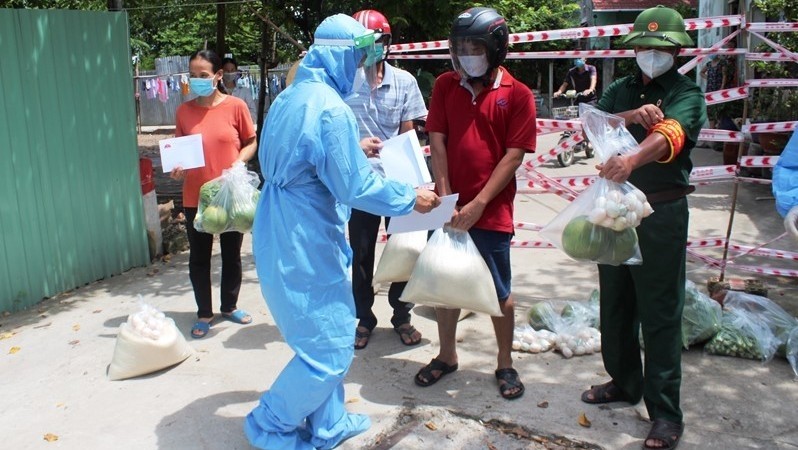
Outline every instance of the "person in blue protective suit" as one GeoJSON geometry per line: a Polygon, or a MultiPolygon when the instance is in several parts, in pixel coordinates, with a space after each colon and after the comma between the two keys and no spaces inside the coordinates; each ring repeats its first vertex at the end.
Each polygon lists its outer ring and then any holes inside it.
{"type": "Polygon", "coordinates": [[[784,219],[785,228],[793,237],[798,238],[798,229],[796,229],[798,218],[798,131],[793,133],[773,170],[772,181],[772,189],[775,199],[775,205],[778,212],[784,219]]]}
{"type": "Polygon", "coordinates": [[[355,72],[361,65],[367,70],[381,58],[373,33],[350,16],[339,14],[327,18],[316,28],[313,44],[299,66],[292,84],[276,98],[270,109],[261,138],[262,148],[259,158],[265,179],[253,229],[253,252],[263,294],[276,324],[295,355],[246,418],[244,428],[251,445],[266,449],[331,449],[346,439],[367,430],[371,423],[366,416],[350,414],[345,410],[343,381],[354,355],[355,308],[350,278],[351,250],[346,240],[344,228],[352,207],[382,216],[404,215],[412,211],[427,212],[440,204],[440,199],[432,192],[382,178],[374,172],[359,145],[359,135],[354,115],[343,99],[354,91],[355,72]]]}

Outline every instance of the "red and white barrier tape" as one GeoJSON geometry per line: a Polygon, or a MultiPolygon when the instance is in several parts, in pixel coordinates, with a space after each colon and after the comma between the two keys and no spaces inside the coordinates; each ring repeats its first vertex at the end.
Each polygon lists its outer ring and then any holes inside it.
{"type": "Polygon", "coordinates": [[[798,32],[798,22],[755,22],[746,24],[746,28],[750,31],[755,32],[798,32]]]}
{"type": "Polygon", "coordinates": [[[746,61],[793,61],[790,57],[782,53],[774,52],[761,52],[757,53],[747,53],[745,57],[746,61]]]}
{"type": "Polygon", "coordinates": [[[521,229],[535,231],[540,231],[543,227],[543,225],[534,224],[534,223],[521,222],[517,222],[513,225],[516,230],[521,229]]]}
{"type": "Polygon", "coordinates": [[[569,120],[547,119],[536,119],[536,126],[548,130],[582,130],[582,124],[580,120],[569,120]]]}
{"type": "Polygon", "coordinates": [[[743,156],[740,160],[740,166],[743,167],[757,168],[768,167],[774,167],[779,158],[778,156],[743,156]]]}
{"type": "Polygon", "coordinates": [[[761,123],[746,125],[743,126],[742,132],[755,133],[778,132],[787,132],[795,130],[797,122],[795,120],[790,122],[777,122],[761,123]]]}
{"type": "Polygon", "coordinates": [[[554,245],[546,241],[522,241],[510,240],[510,247],[519,248],[556,248],[554,245]]]}
{"type": "Polygon", "coordinates": [[[729,249],[734,251],[753,256],[769,257],[771,258],[798,261],[798,253],[767,248],[760,248],[735,244],[730,244],[729,249]]]}
{"type": "Polygon", "coordinates": [[[727,267],[732,267],[737,270],[756,273],[764,275],[778,276],[793,277],[798,277],[798,271],[790,269],[777,268],[773,268],[757,266],[730,265],[727,267]]]}
{"type": "Polygon", "coordinates": [[[572,147],[577,143],[583,140],[581,133],[574,133],[566,139],[560,142],[553,148],[545,152],[538,154],[535,158],[524,163],[524,166],[532,170],[544,163],[552,157],[553,157],[565,150],[572,147]]]}
{"type": "Polygon", "coordinates": [[[762,40],[774,49],[778,51],[792,59],[793,61],[798,62],[798,53],[794,53],[777,43],[767,38],[763,35],[755,31],[751,31],[751,35],[752,34],[762,40]]]}
{"type": "Polygon", "coordinates": [[[798,79],[752,79],[754,80],[749,80],[745,83],[750,87],[772,87],[776,88],[781,87],[798,87],[798,79]]]}
{"type": "Polygon", "coordinates": [[[706,105],[712,105],[731,101],[741,99],[747,98],[749,94],[749,90],[748,86],[742,86],[733,88],[709,92],[705,94],[706,105]]]}
{"type": "Polygon", "coordinates": [[[744,142],[744,137],[742,132],[738,132],[726,130],[714,129],[701,129],[699,135],[699,140],[718,142],[744,142]]]}
{"type": "MultiPolygon", "coordinates": [[[[531,42],[538,42],[567,39],[577,39],[593,37],[605,37],[626,35],[632,31],[633,24],[612,25],[530,32],[510,34],[509,39],[510,44],[517,44],[531,42]]],[[[685,19],[685,26],[688,31],[720,27],[738,26],[742,24],[742,17],[738,15],[728,15],[703,18],[685,19]]],[[[390,47],[390,53],[417,52],[429,50],[441,50],[448,49],[448,40],[439,40],[415,43],[395,44],[390,47]]]]}
{"type": "Polygon", "coordinates": [[[725,165],[723,166],[711,166],[697,167],[693,169],[690,175],[690,182],[706,179],[723,178],[735,175],[735,165],[725,165]]]}
{"type": "Polygon", "coordinates": [[[724,246],[725,242],[725,237],[712,237],[696,240],[687,240],[687,248],[709,248],[720,247],[724,246]]]}
{"type": "MultiPolygon", "coordinates": [[[[699,55],[686,63],[678,69],[678,73],[684,74],[688,72],[694,68],[702,61],[707,57],[703,55],[699,55]]],[[[736,30],[727,36],[710,47],[710,50],[715,50],[723,48],[725,44],[735,38],[739,33],[740,35],[740,30],[736,30]]]]}

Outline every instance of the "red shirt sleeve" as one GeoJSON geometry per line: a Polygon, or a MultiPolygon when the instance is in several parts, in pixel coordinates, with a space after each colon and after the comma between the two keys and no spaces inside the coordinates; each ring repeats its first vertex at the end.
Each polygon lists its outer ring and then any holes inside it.
{"type": "Polygon", "coordinates": [[[508,127],[507,140],[506,144],[507,148],[521,148],[531,153],[535,151],[536,147],[536,107],[533,94],[526,86],[517,81],[514,85],[513,100],[514,104],[512,109],[513,113],[508,127]]]}

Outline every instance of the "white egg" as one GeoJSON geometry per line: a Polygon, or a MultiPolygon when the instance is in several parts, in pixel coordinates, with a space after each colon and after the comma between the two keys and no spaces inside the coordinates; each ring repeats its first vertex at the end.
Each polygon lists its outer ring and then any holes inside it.
{"type": "Polygon", "coordinates": [[[649,202],[645,201],[643,205],[643,217],[647,217],[654,212],[654,211],[649,202]]]}
{"type": "Polygon", "coordinates": [[[562,354],[566,359],[570,359],[573,355],[573,351],[570,348],[566,347],[561,350],[562,354]]]}
{"type": "Polygon", "coordinates": [[[601,196],[596,198],[594,204],[595,208],[599,208],[604,209],[607,201],[605,197],[601,196]]]}
{"type": "Polygon", "coordinates": [[[579,346],[576,346],[573,353],[577,356],[580,356],[585,354],[585,347],[581,345],[577,345],[579,346]]]}
{"type": "Polygon", "coordinates": [[[517,340],[514,340],[512,344],[512,349],[516,351],[520,349],[521,347],[521,342],[517,340]]]}
{"type": "Polygon", "coordinates": [[[614,218],[607,216],[599,225],[605,228],[612,228],[612,227],[614,223],[614,218]]]}
{"type": "Polygon", "coordinates": [[[620,209],[618,205],[615,201],[608,200],[605,207],[607,217],[613,218],[613,219],[618,217],[620,213],[620,209]]]}
{"type": "Polygon", "coordinates": [[[530,344],[529,349],[530,352],[533,353],[540,353],[541,349],[541,346],[537,343],[532,343],[534,344],[530,344]]]}
{"type": "Polygon", "coordinates": [[[636,227],[639,223],[637,214],[633,211],[628,211],[625,217],[629,226],[632,227],[636,227]]]}
{"type": "Polygon", "coordinates": [[[530,346],[528,343],[524,342],[522,342],[521,345],[521,350],[527,352],[529,351],[530,346]]]}
{"type": "Polygon", "coordinates": [[[600,224],[607,216],[606,210],[603,208],[596,207],[589,213],[588,218],[589,221],[594,224],[600,224]]]}
{"type": "Polygon", "coordinates": [[[629,226],[625,217],[619,217],[615,219],[613,224],[611,228],[615,231],[621,231],[627,228],[629,226]]]}

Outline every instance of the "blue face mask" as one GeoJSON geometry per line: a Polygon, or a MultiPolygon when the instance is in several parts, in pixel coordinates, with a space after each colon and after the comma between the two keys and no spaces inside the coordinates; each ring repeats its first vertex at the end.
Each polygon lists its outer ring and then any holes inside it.
{"type": "Polygon", "coordinates": [[[584,66],[585,64],[585,62],[580,59],[575,61],[574,64],[576,68],[580,68],[584,66]]]}
{"type": "Polygon", "coordinates": [[[189,85],[192,92],[197,95],[203,97],[208,96],[212,94],[214,90],[213,82],[213,78],[189,78],[189,85]]]}

